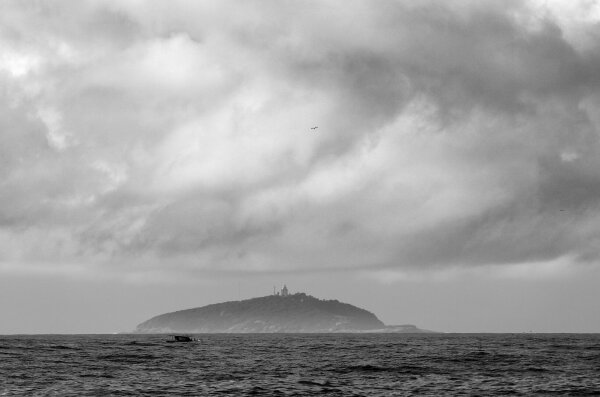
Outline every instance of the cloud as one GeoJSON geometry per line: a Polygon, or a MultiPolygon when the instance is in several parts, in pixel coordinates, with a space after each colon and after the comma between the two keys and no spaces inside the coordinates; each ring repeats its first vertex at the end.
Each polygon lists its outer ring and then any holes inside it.
{"type": "Polygon", "coordinates": [[[158,2],[151,5],[119,1],[42,4],[15,1],[3,4],[0,43],[6,50],[0,59],[0,176],[0,251],[3,271],[77,264],[88,271],[128,275],[150,271],[183,272],[260,272],[385,269],[419,271],[463,266],[539,264],[569,257],[574,262],[596,262],[598,255],[599,142],[598,41],[594,28],[599,15],[592,4],[569,5],[566,15],[560,2],[418,2],[383,1],[373,8],[362,2],[158,2]]]}

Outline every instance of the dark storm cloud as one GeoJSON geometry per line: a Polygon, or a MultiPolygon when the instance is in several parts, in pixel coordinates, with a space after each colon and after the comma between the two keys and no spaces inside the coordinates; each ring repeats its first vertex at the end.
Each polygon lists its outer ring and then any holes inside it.
{"type": "Polygon", "coordinates": [[[414,268],[550,261],[567,256],[583,261],[596,261],[600,187],[598,145],[598,46],[589,9],[540,6],[534,2],[377,2],[304,2],[160,2],[142,5],[135,2],[7,2],[2,5],[0,40],[1,128],[0,241],[4,261],[15,268],[42,263],[80,263],[83,269],[161,268],[237,271],[314,271],[319,269],[414,268]]]}

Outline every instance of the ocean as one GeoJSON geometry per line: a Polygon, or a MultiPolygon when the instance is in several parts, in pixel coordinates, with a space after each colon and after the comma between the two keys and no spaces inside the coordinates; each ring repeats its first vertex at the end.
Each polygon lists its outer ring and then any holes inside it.
{"type": "Polygon", "coordinates": [[[166,335],[70,335],[0,336],[0,396],[143,396],[147,395],[228,396],[272,395],[277,396],[311,396],[325,394],[333,396],[450,396],[455,395],[600,396],[600,335],[596,334],[221,334],[197,335],[200,341],[193,343],[166,343],[166,335]]]}

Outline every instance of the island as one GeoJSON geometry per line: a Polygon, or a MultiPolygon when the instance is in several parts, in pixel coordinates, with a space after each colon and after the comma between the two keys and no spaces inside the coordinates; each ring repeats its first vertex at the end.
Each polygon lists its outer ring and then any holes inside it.
{"type": "Polygon", "coordinates": [[[387,326],[371,312],[337,300],[322,300],[303,293],[289,294],[286,286],[280,291],[272,295],[237,301],[224,302],[201,307],[161,314],[139,324],[136,329],[135,333],[310,333],[351,332],[380,332],[411,333],[432,332],[417,328],[413,325],[401,325],[387,326]]]}

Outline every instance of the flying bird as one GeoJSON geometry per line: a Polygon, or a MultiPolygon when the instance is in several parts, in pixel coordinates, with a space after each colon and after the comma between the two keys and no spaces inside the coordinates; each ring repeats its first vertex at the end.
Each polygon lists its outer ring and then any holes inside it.
{"type": "Polygon", "coordinates": [[[316,126],[312,127],[309,129],[314,130],[318,129],[318,126],[316,126]]]}

